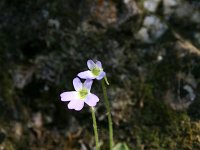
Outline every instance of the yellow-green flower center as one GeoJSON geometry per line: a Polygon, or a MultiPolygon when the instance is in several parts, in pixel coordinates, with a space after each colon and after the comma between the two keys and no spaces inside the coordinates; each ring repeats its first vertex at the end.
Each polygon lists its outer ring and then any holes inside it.
{"type": "Polygon", "coordinates": [[[79,93],[80,99],[85,99],[88,94],[88,90],[84,88],[80,90],[79,93]]]}
{"type": "Polygon", "coordinates": [[[94,76],[98,76],[102,70],[100,68],[96,67],[94,67],[91,71],[94,76]]]}

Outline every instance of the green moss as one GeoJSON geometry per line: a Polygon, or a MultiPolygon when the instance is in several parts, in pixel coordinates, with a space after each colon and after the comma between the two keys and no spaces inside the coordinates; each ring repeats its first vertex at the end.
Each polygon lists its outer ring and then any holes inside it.
{"type": "MultiPolygon", "coordinates": [[[[141,147],[145,147],[145,149],[152,150],[157,149],[162,150],[160,149],[166,150],[170,149],[177,150],[181,149],[182,150],[191,150],[196,149],[196,150],[200,148],[200,145],[196,144],[199,142],[197,136],[200,132],[199,128],[199,124],[194,124],[185,113],[179,113],[173,112],[169,108],[164,110],[168,112],[169,113],[164,113],[158,109],[156,110],[157,115],[148,115],[143,113],[142,117],[141,118],[144,122],[144,123],[141,127],[141,123],[136,125],[139,126],[133,129],[133,133],[135,133],[136,139],[136,148],[140,149],[141,147]]],[[[152,107],[148,109],[152,110],[152,107]]],[[[152,111],[146,111],[148,112],[146,113],[150,112],[152,111]]]]}
{"type": "Polygon", "coordinates": [[[147,83],[141,83],[137,86],[137,93],[142,93],[142,97],[141,94],[136,95],[140,98],[143,97],[143,107],[141,108],[136,107],[133,116],[133,122],[134,126],[132,131],[136,142],[133,149],[142,150],[140,149],[157,150],[167,150],[171,149],[176,150],[196,150],[200,149],[199,139],[200,129],[200,123],[195,122],[191,121],[191,120],[186,111],[177,111],[179,112],[173,110],[161,100],[154,94],[154,90],[152,82],[147,83]]]}
{"type": "Polygon", "coordinates": [[[7,150],[17,150],[15,149],[15,145],[13,145],[13,143],[9,141],[4,142],[1,146],[1,147],[6,149],[7,150]]]}

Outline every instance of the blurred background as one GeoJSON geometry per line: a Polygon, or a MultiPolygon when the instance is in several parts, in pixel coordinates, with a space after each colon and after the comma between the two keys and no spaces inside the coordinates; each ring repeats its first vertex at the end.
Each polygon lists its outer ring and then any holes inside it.
{"type": "MultiPolygon", "coordinates": [[[[88,59],[100,60],[107,74],[110,84],[107,88],[112,112],[115,142],[126,142],[131,150],[200,150],[200,99],[199,95],[200,85],[200,0],[55,0],[0,0],[0,150],[94,150],[95,143],[93,135],[91,114],[87,105],[79,112],[67,110],[67,103],[60,102],[60,93],[73,89],[72,80],[79,72],[87,69],[86,63],[88,59]]],[[[95,81],[92,91],[100,98],[96,111],[102,150],[108,150],[108,135],[106,114],[103,102],[102,90],[99,82],[95,81]]]]}

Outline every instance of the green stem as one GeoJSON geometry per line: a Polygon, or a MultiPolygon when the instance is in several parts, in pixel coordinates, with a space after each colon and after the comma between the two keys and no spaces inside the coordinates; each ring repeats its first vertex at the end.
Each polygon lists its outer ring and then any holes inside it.
{"type": "Polygon", "coordinates": [[[110,146],[110,150],[112,150],[113,146],[113,132],[112,121],[111,117],[110,104],[109,103],[107,94],[106,89],[105,82],[107,82],[107,81],[104,77],[105,81],[103,79],[101,83],[102,83],[103,94],[104,96],[104,100],[107,112],[108,120],[109,130],[109,134],[110,146]]]}
{"type": "Polygon", "coordinates": [[[96,146],[96,150],[100,150],[99,145],[99,140],[98,136],[97,125],[96,120],[94,107],[91,107],[91,110],[93,122],[93,126],[95,138],[96,146]]]}
{"type": "Polygon", "coordinates": [[[106,76],[105,75],[104,79],[107,85],[109,85],[109,83],[106,76]]]}

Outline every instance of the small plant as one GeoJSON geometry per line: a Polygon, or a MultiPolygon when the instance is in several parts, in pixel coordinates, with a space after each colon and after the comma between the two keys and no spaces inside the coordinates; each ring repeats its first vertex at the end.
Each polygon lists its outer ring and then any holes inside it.
{"type": "Polygon", "coordinates": [[[106,74],[103,69],[102,65],[100,61],[94,62],[92,60],[88,60],[87,63],[89,70],[78,73],[77,77],[73,79],[73,84],[75,91],[72,91],[64,92],[60,95],[61,99],[61,101],[69,101],[68,106],[69,109],[73,109],[77,111],[79,111],[83,108],[84,104],[85,103],[91,107],[91,111],[92,115],[94,132],[95,136],[96,148],[96,150],[100,150],[99,142],[99,138],[97,128],[97,126],[95,114],[95,108],[94,108],[99,100],[99,98],[94,94],[90,92],[92,85],[94,79],[101,80],[101,84],[103,92],[105,105],[107,112],[108,121],[109,133],[109,146],[110,150],[129,150],[126,144],[122,143],[117,144],[114,148],[113,135],[113,130],[111,113],[110,109],[110,105],[108,99],[105,82],[108,86],[109,84],[106,75],[106,74]],[[81,82],[79,78],[84,79],[86,79],[84,83],[81,82]]]}

